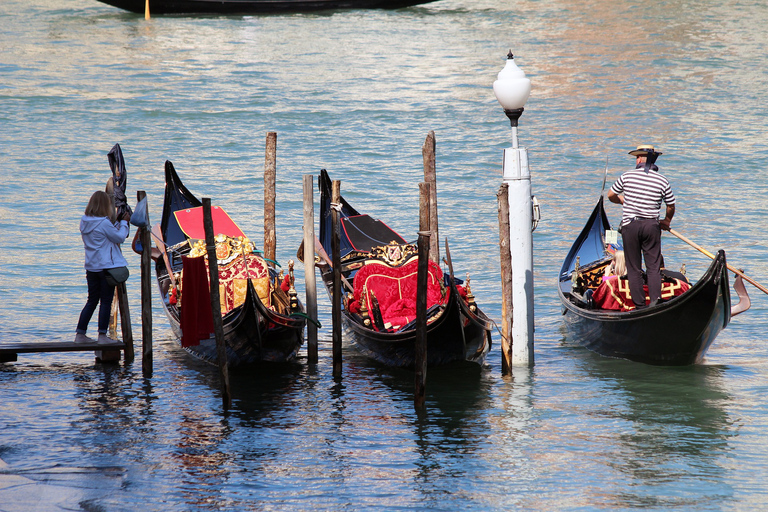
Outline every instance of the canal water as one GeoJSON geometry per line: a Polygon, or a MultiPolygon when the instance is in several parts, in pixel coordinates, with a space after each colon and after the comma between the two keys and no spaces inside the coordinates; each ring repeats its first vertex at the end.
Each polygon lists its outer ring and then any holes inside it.
{"type": "MultiPolygon", "coordinates": [[[[529,148],[533,190],[542,206],[542,220],[534,233],[535,365],[501,377],[498,332],[485,368],[430,370],[426,412],[418,416],[412,406],[413,374],[379,367],[345,347],[342,379],[331,377],[330,304],[320,289],[321,362],[308,368],[304,348],[296,365],[233,372],[233,409],[222,412],[216,369],[193,361],[175,346],[156,294],[153,299],[154,374],[145,378],[139,361],[129,365],[96,365],[92,353],[20,355],[18,362],[0,365],[0,510],[120,511],[273,510],[753,510],[768,507],[768,297],[750,285],[753,308],[732,320],[699,366],[663,368],[604,358],[573,345],[563,329],[555,282],[563,258],[599,196],[605,166],[611,180],[633,163],[627,152],[641,142],[655,144],[679,202],[672,227],[710,251],[725,248],[729,261],[762,284],[768,284],[766,141],[768,80],[766,61],[768,6],[755,0],[633,2],[628,0],[446,0],[395,11],[354,10],[301,15],[157,17],[148,20],[90,0],[3,0],[0,14],[0,343],[70,341],[86,292],[78,223],[88,197],[108,179],[107,151],[120,142],[127,162],[129,198],[145,189],[153,222],[160,221],[164,160],[171,160],[190,190],[224,207],[257,244],[262,243],[264,143],[267,132],[278,132],[277,253],[282,265],[295,256],[302,234],[301,176],[326,168],[352,203],[389,223],[407,238],[416,238],[422,143],[430,130],[436,134],[440,236],[449,240],[455,268],[469,274],[478,303],[497,323],[501,318],[496,192],[501,182],[501,150],[511,145],[509,124],[491,90],[510,48],[534,86],[519,127],[521,145],[529,148]]],[[[685,266],[694,279],[709,265],[705,256],[666,233],[662,242],[668,267],[685,266]]],[[[126,246],[134,334],[140,337],[139,258],[126,246]]],[[[615,224],[621,209],[611,204],[608,215],[615,224]]]]}

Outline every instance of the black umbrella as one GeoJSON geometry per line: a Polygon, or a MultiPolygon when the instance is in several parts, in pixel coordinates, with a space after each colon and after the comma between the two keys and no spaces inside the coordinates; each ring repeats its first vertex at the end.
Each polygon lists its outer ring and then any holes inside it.
{"type": "Polygon", "coordinates": [[[127,182],[127,173],[125,168],[125,164],[121,149],[119,144],[115,144],[108,154],[108,160],[112,171],[114,188],[113,190],[115,205],[117,212],[117,219],[127,212],[132,215],[132,209],[127,203],[127,198],[125,193],[127,182]]]}

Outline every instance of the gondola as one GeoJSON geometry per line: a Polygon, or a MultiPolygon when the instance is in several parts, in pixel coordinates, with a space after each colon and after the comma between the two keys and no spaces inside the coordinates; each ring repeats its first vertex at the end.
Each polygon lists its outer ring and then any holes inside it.
{"type": "MultiPolygon", "coordinates": [[[[584,347],[604,356],[619,358],[655,365],[687,365],[700,363],[716,337],[728,324],[731,318],[731,301],[725,253],[721,249],[698,281],[690,286],[678,286],[681,280],[671,276],[664,278],[662,300],[658,304],[638,309],[606,309],[594,300],[606,267],[610,263],[611,255],[606,244],[605,234],[611,227],[604,209],[602,193],[585,226],[573,244],[564,261],[559,276],[558,293],[563,306],[563,316],[571,339],[584,347]]],[[[615,282],[624,287],[621,278],[615,282]]]]}
{"type": "MultiPolygon", "coordinates": [[[[405,239],[382,222],[360,213],[341,197],[340,212],[340,243],[341,271],[344,281],[342,320],[346,337],[361,353],[387,366],[413,368],[415,357],[415,279],[418,260],[416,245],[407,243],[405,239]]],[[[437,366],[455,362],[468,362],[482,365],[491,345],[492,321],[477,307],[468,282],[463,284],[454,278],[448,252],[449,273],[444,272],[437,263],[430,262],[428,284],[427,366],[437,366]]],[[[332,224],[331,209],[331,181],[326,170],[321,170],[318,182],[321,196],[319,252],[324,255],[317,260],[323,281],[332,300],[333,270],[327,254],[331,249],[332,224]]]]}
{"type": "MultiPolygon", "coordinates": [[[[236,15],[282,13],[311,12],[326,10],[351,9],[397,9],[427,3],[434,0],[149,0],[149,9],[152,14],[211,14],[236,15]]],[[[146,0],[99,0],[100,2],[135,13],[145,13],[146,0]]]]}
{"type": "MultiPolygon", "coordinates": [[[[306,315],[293,287],[293,269],[291,264],[287,276],[281,276],[254,250],[253,245],[221,208],[212,207],[220,285],[223,331],[229,366],[237,366],[265,362],[285,362],[295,358],[303,342],[306,315]]],[[[209,363],[217,364],[216,342],[213,334],[207,274],[207,253],[202,225],[202,202],[184,186],[170,161],[165,162],[165,191],[162,219],[158,231],[154,229],[153,238],[161,250],[155,261],[157,282],[165,311],[178,342],[190,354],[209,363]],[[196,292],[202,286],[204,293],[196,292]]]]}

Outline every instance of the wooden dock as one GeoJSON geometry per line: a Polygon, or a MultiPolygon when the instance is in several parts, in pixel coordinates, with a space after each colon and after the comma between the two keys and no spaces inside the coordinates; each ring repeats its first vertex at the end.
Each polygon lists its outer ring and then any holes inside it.
{"type": "Polygon", "coordinates": [[[120,360],[120,351],[125,352],[125,363],[131,363],[134,358],[134,349],[126,287],[126,283],[119,283],[117,287],[117,301],[120,317],[123,341],[116,340],[112,343],[100,344],[95,342],[91,343],[79,343],[59,341],[55,342],[30,342],[4,343],[0,344],[0,363],[18,361],[18,353],[72,352],[80,352],[91,351],[95,352],[96,360],[102,362],[116,362],[120,360]]]}
{"type": "MultiPolygon", "coordinates": [[[[121,358],[120,351],[124,352],[124,363],[132,363],[135,357],[133,336],[132,332],[126,283],[122,282],[116,286],[116,298],[120,317],[122,341],[115,340],[111,343],[100,344],[95,342],[91,343],[74,343],[73,341],[0,343],[0,363],[14,362],[18,360],[18,354],[23,353],[70,352],[95,352],[95,357],[98,362],[119,362],[121,358]]],[[[141,264],[142,306],[142,326],[143,330],[142,349],[142,369],[145,376],[150,376],[152,372],[151,319],[151,295],[150,291],[151,267],[151,246],[149,229],[145,228],[140,228],[143,249],[141,264]]],[[[146,195],[144,191],[137,191],[137,200],[141,200],[146,195]]]]}
{"type": "Polygon", "coordinates": [[[63,342],[45,342],[5,343],[0,345],[0,363],[17,361],[19,353],[67,352],[88,351],[94,351],[102,353],[102,355],[97,354],[97,358],[106,361],[119,360],[119,351],[126,349],[126,344],[122,342],[116,341],[117,342],[107,344],[63,342]],[[113,353],[118,354],[116,359],[113,353]]]}

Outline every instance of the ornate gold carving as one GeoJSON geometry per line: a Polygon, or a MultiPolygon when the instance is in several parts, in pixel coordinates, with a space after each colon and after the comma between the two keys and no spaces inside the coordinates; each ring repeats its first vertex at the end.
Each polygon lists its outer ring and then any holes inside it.
{"type": "MultiPolygon", "coordinates": [[[[216,251],[217,261],[219,265],[223,265],[232,261],[235,257],[242,256],[243,253],[248,254],[252,253],[256,246],[246,236],[230,237],[223,234],[218,234],[215,238],[216,251]]],[[[191,247],[189,255],[191,257],[207,256],[207,249],[205,240],[188,240],[191,247]]]]}
{"type": "Polygon", "coordinates": [[[391,266],[400,266],[412,258],[418,256],[418,249],[416,245],[412,244],[399,244],[393,240],[388,245],[376,247],[372,249],[370,254],[372,258],[378,259],[386,263],[391,266]]]}
{"type": "Polygon", "coordinates": [[[298,311],[299,309],[299,302],[294,284],[295,283],[294,270],[294,262],[291,258],[288,263],[289,271],[289,279],[290,287],[288,292],[289,298],[289,303],[291,312],[298,311]]]}
{"type": "Polygon", "coordinates": [[[372,324],[367,305],[368,298],[368,294],[367,287],[364,285],[360,300],[360,313],[363,318],[363,322],[365,326],[370,328],[372,324]]]}
{"type": "Polygon", "coordinates": [[[475,312],[477,311],[477,307],[475,297],[472,293],[470,286],[470,275],[471,274],[467,273],[465,288],[467,294],[466,298],[470,311],[475,312]]]}

